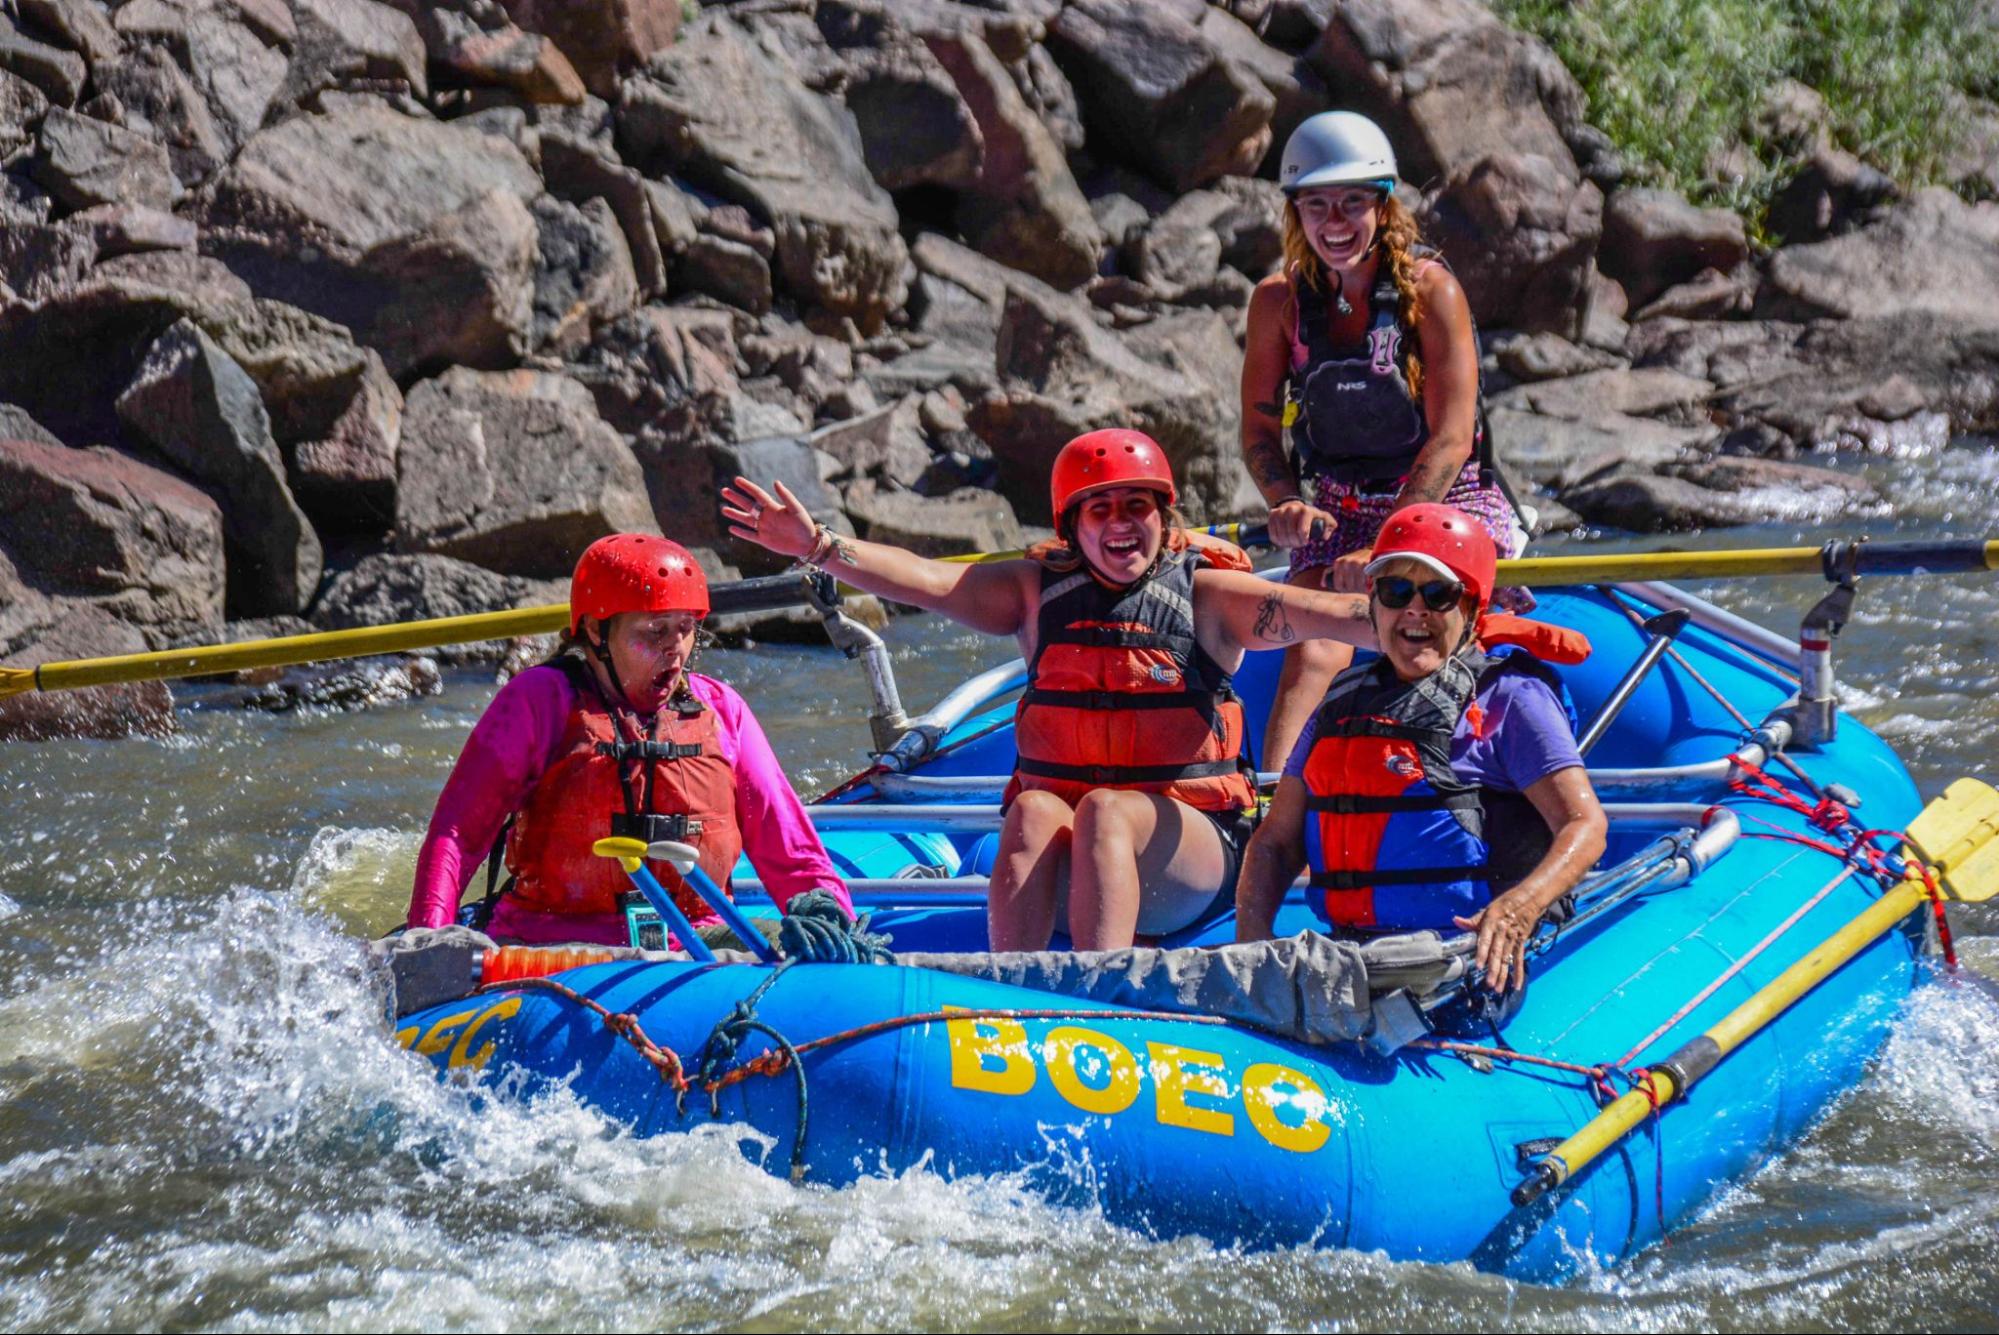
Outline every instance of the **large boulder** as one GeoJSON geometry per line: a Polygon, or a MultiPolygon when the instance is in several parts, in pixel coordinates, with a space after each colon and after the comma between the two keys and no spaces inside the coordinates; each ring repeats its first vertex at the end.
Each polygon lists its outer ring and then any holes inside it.
{"type": "Polygon", "coordinates": [[[1644,187],[1617,190],[1605,205],[1598,262],[1604,273],[1624,286],[1631,308],[1644,307],[1662,293],[1710,269],[1727,273],[1748,259],[1748,242],[1741,218],[1731,210],[1697,208],[1672,191],[1644,187]]]}
{"type": "Polygon", "coordinates": [[[946,70],[922,43],[898,31],[893,38],[862,45],[847,53],[842,100],[857,123],[868,168],[878,183],[892,192],[925,185],[960,191],[977,181],[984,148],[981,130],[946,70]]]}
{"type": "Polygon", "coordinates": [[[976,175],[960,196],[956,220],[967,241],[981,252],[1062,288],[1077,286],[1095,273],[1104,237],[1068,167],[1063,148],[1022,97],[1007,70],[977,33],[962,29],[926,33],[925,42],[951,78],[978,131],[983,150],[976,175]]]}
{"type": "Polygon", "coordinates": [[[535,279],[534,318],[530,342],[535,350],[560,354],[578,351],[589,343],[594,329],[622,317],[638,304],[639,292],[629,248],[610,208],[602,198],[591,199],[581,208],[546,195],[534,203],[539,250],[535,279]]]}
{"type": "MultiPolygon", "coordinates": [[[[1146,431],[1162,444],[1181,484],[1183,508],[1196,518],[1225,517],[1240,496],[1242,479],[1233,394],[1222,394],[1199,366],[1208,359],[1160,344],[1152,361],[1097,322],[1087,301],[1055,291],[1025,275],[1001,269],[1004,296],[995,352],[1000,384],[967,412],[969,427],[989,445],[999,462],[999,487],[1027,522],[1050,523],[1046,481],[1056,453],[1073,436],[1101,427],[1127,426],[1146,431]]],[[[924,238],[942,250],[941,239],[924,238]]]]}
{"type": "Polygon", "coordinates": [[[1269,150],[1275,99],[1256,78],[1231,61],[1222,59],[1197,26],[1204,7],[1180,8],[1150,0],[1073,0],[1049,25],[1047,46],[1077,90],[1092,142],[1104,152],[1135,164],[1178,193],[1225,176],[1252,172],[1269,150]]]}
{"type": "Polygon", "coordinates": [[[226,0],[129,0],[115,14],[114,25],[130,47],[155,47],[171,55],[198,91],[215,126],[230,147],[242,144],[262,126],[284,87],[290,65],[285,49],[297,41],[297,27],[285,4],[241,4],[226,0]]]}
{"type": "Polygon", "coordinates": [[[1967,204],[1941,187],[1923,190],[1862,228],[1827,240],[1785,247],[1772,255],[1758,313],[1789,319],[1848,318],[1910,312],[1999,325],[1999,203],[1967,204]]]}
{"type": "Polygon", "coordinates": [[[427,93],[425,44],[412,18],[393,6],[373,0],[289,0],[297,28],[297,40],[292,54],[283,97],[295,102],[321,90],[361,82],[376,86],[402,86],[420,95],[427,93]]]}
{"type": "Polygon", "coordinates": [[[411,118],[374,103],[344,101],[330,114],[294,117],[256,135],[214,182],[206,207],[204,244],[259,292],[342,323],[378,352],[399,377],[441,363],[488,367],[508,366],[524,353],[532,303],[535,227],[525,204],[541,192],[541,182],[518,149],[505,140],[453,125],[411,118]]]}
{"type": "Polygon", "coordinates": [[[588,389],[564,376],[534,371],[495,373],[456,368],[414,387],[407,399],[398,461],[397,546],[405,553],[427,552],[458,557],[504,573],[552,579],[567,573],[588,543],[614,532],[653,530],[643,473],[622,437],[600,418],[588,389]]]}
{"type": "Polygon", "coordinates": [[[229,159],[239,141],[216,119],[202,93],[169,52],[157,45],[140,45],[115,60],[98,64],[91,72],[93,86],[116,102],[122,110],[124,126],[166,149],[175,177],[185,186],[198,187],[229,159]]]}
{"type": "MultiPolygon", "coordinates": [[[[1795,448],[1897,439],[1900,433],[1880,429],[1938,414],[1960,434],[1999,431],[1999,325],[1988,316],[1973,320],[1918,311],[1802,324],[1778,321],[1693,322],[1667,319],[1647,322],[1633,329],[1632,352],[1640,364],[1673,368],[1708,380],[1717,387],[1709,406],[1717,419],[1731,428],[1768,427],[1795,448]]],[[[1913,435],[1926,442],[1933,432],[1926,425],[1913,435]]]]}
{"type": "Polygon", "coordinates": [[[218,262],[180,252],[160,251],[127,255],[99,262],[82,279],[33,304],[0,305],[0,398],[22,405],[65,440],[108,442],[121,439],[124,430],[114,410],[115,399],[132,380],[151,341],[184,317],[206,327],[223,324],[251,305],[249,289],[218,262]]]}
{"type": "MultiPolygon", "coordinates": [[[[440,555],[379,553],[366,556],[351,568],[333,574],[313,611],[312,622],[326,631],[468,615],[567,602],[567,579],[536,579],[500,574],[462,560],[440,555]]],[[[490,640],[438,647],[426,652],[446,663],[500,660],[507,651],[508,641],[490,640]]]]}
{"type": "Polygon", "coordinates": [[[1582,91],[1547,45],[1508,26],[1477,0],[1345,0],[1336,6],[1309,58],[1337,94],[1338,104],[1365,113],[1380,123],[1394,144],[1402,177],[1421,186],[1463,176],[1481,161],[1498,155],[1539,156],[1572,178],[1578,174],[1571,146],[1584,124],[1582,91]]]}
{"type": "Polygon", "coordinates": [[[832,100],[803,90],[787,67],[722,24],[689,37],[655,58],[644,74],[626,80],[617,128],[625,159],[680,175],[716,195],[743,205],[774,229],[776,270],[784,287],[805,303],[874,333],[906,300],[908,259],[891,199],[869,175],[853,116],[832,100]]]}
{"type": "Polygon", "coordinates": [[[170,209],[183,193],[165,150],[140,134],[57,107],[49,110],[40,127],[39,151],[32,165],[36,179],[68,211],[106,204],[141,205],[163,210],[170,209]]]}
{"type": "Polygon", "coordinates": [[[150,348],[136,380],[117,400],[117,410],[130,432],[216,493],[222,504],[227,542],[229,609],[235,615],[262,616],[302,612],[315,594],[323,561],[318,537],[288,489],[283,458],[271,434],[269,419],[251,378],[193,323],[183,320],[166,331],[150,348]]]}
{"type": "Polygon", "coordinates": [[[673,45],[683,15],[680,0],[600,0],[584,5],[572,0],[500,0],[509,16],[523,28],[546,35],[568,58],[591,92],[603,98],[615,98],[621,76],[645,65],[655,54],[673,45]]]}
{"type": "Polygon", "coordinates": [[[1601,226],[1603,198],[1596,186],[1574,174],[1572,163],[1532,154],[1501,152],[1478,160],[1466,173],[1449,179],[1429,206],[1426,230],[1450,261],[1463,286],[1475,320],[1483,325],[1575,335],[1581,332],[1601,226]]]}
{"type": "MultiPolygon", "coordinates": [[[[222,514],[214,501],[192,485],[128,456],[101,447],[81,450],[36,441],[0,441],[0,547],[25,581],[44,594],[65,599],[79,599],[137,629],[147,649],[213,639],[223,625],[225,564],[222,514]]],[[[7,648],[10,654],[25,648],[26,632],[7,648]]]]}
{"type": "Polygon", "coordinates": [[[1020,527],[1006,498],[984,489],[966,488],[935,499],[909,491],[887,489],[865,478],[852,483],[844,490],[846,509],[858,535],[867,540],[889,543],[930,557],[1018,550],[1025,545],[1020,527]]]}
{"type": "Polygon", "coordinates": [[[62,106],[74,106],[89,76],[89,67],[81,56],[37,40],[23,33],[6,14],[0,14],[0,69],[29,83],[50,101],[62,106]]]}

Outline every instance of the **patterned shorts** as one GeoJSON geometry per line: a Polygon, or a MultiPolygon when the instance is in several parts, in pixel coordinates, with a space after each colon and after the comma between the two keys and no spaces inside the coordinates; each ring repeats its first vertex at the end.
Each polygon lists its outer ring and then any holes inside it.
{"type": "MultiPolygon", "coordinates": [[[[1371,546],[1395,505],[1396,492],[1364,492],[1352,485],[1321,476],[1313,478],[1315,504],[1336,517],[1339,526],[1329,538],[1313,541],[1291,550],[1290,569],[1295,572],[1328,566],[1339,557],[1371,546]]],[[[1525,542],[1513,509],[1499,487],[1480,485],[1478,464],[1469,462],[1442,500],[1478,520],[1491,535],[1501,559],[1518,556],[1525,542]]],[[[1493,600],[1495,609],[1522,614],[1536,606],[1532,594],[1523,587],[1498,589],[1493,600]]]]}

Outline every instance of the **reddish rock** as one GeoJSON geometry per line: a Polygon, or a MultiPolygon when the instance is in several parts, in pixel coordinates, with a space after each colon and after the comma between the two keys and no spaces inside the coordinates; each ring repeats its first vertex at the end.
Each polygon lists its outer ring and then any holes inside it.
{"type": "Polygon", "coordinates": [[[574,0],[501,0],[508,14],[520,27],[546,35],[561,49],[591,92],[606,98],[615,98],[620,77],[645,65],[654,54],[674,44],[682,16],[681,0],[595,0],[587,5],[574,0]]]}
{"type": "Polygon", "coordinates": [[[600,418],[588,390],[570,378],[539,372],[486,373],[456,368],[413,389],[408,397],[400,449],[396,531],[399,550],[455,556],[506,573],[553,578],[567,573],[584,547],[600,536],[652,527],[643,474],[624,439],[600,418]]]}
{"type": "Polygon", "coordinates": [[[1644,308],[1667,289],[1693,279],[1704,270],[1732,271],[1748,257],[1748,243],[1741,218],[1729,210],[1696,208],[1674,192],[1649,187],[1618,190],[1605,204],[1598,262],[1603,272],[1623,285],[1633,308],[1644,308]]]}
{"type": "Polygon", "coordinates": [[[222,519],[217,504],[196,488],[134,458],[103,448],[83,450],[26,441],[0,441],[0,550],[10,555],[23,580],[52,597],[80,598],[136,628],[150,648],[211,638],[223,622],[224,562],[222,519]]]}
{"type": "Polygon", "coordinates": [[[1270,124],[1276,102],[1260,82],[1233,63],[1222,59],[1196,26],[1206,7],[1190,6],[1181,11],[1155,0],[1074,0],[1049,24],[1048,47],[1076,89],[1093,142],[1101,136],[1102,150],[1140,166],[1175,192],[1190,190],[1226,175],[1252,173],[1271,145],[1270,124]]]}
{"type": "Polygon", "coordinates": [[[1429,208],[1425,230],[1446,256],[1464,288],[1475,319],[1483,325],[1576,335],[1594,271],[1594,255],[1601,228],[1602,196],[1595,185],[1578,177],[1566,165],[1534,155],[1500,154],[1480,160],[1469,172],[1448,182],[1429,208]]]}

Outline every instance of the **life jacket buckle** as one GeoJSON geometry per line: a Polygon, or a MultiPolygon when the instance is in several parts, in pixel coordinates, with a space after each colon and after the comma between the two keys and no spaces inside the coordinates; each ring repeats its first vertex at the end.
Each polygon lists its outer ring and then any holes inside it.
{"type": "Polygon", "coordinates": [[[637,839],[647,844],[663,841],[684,842],[701,834],[704,827],[703,821],[690,818],[686,813],[613,813],[611,817],[611,834],[616,837],[637,839]]]}

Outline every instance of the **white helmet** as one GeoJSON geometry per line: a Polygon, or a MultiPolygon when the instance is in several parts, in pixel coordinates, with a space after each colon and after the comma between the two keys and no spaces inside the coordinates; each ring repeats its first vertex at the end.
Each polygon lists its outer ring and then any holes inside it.
{"type": "Polygon", "coordinates": [[[1279,184],[1287,194],[1317,186],[1374,183],[1392,191],[1398,172],[1393,150],[1381,129],[1371,120],[1354,112],[1334,111],[1313,115],[1298,126],[1289,137],[1282,156],[1279,184]]]}

